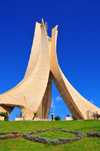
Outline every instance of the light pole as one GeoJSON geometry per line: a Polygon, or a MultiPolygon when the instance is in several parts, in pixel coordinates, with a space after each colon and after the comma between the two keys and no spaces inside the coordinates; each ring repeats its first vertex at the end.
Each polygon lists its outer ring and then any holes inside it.
{"type": "Polygon", "coordinates": [[[52,122],[53,120],[53,111],[52,113],[52,122]]]}

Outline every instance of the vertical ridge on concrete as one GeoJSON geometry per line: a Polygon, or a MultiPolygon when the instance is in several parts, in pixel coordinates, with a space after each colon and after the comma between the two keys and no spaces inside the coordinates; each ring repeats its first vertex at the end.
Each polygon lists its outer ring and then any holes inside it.
{"type": "Polygon", "coordinates": [[[52,82],[51,75],[50,73],[49,78],[46,90],[41,103],[37,111],[37,117],[42,118],[40,119],[44,118],[42,119],[47,119],[49,115],[51,103],[52,89],[52,82]]]}
{"type": "Polygon", "coordinates": [[[100,109],[95,106],[80,95],[68,81],[65,77],[60,68],[58,62],[56,52],[56,48],[57,34],[58,30],[57,32],[57,26],[53,28],[52,33],[51,44],[50,61],[50,69],[52,74],[51,75],[53,76],[51,76],[56,86],[64,101],[67,106],[72,114],[74,116],[78,119],[86,119],[93,118],[93,115],[97,113],[96,112],[97,110],[100,114],[100,109]]]}
{"type": "Polygon", "coordinates": [[[50,55],[49,44],[46,31],[43,20],[42,19],[42,24],[36,23],[35,34],[32,48],[29,62],[26,73],[24,78],[17,86],[10,90],[5,93],[1,94],[0,97],[1,98],[0,103],[6,106],[14,106],[12,107],[18,106],[22,111],[22,116],[25,118],[32,119],[34,115],[33,113],[36,112],[41,102],[45,92],[49,78],[50,66],[50,55]]]}
{"type": "Polygon", "coordinates": [[[100,109],[88,101],[76,91],[72,85],[71,85],[62,72],[60,68],[58,63],[56,51],[57,35],[58,32],[57,29],[58,26],[55,26],[52,30],[52,36],[51,38],[47,36],[47,30],[42,19],[42,24],[36,23],[33,42],[30,56],[27,68],[25,75],[23,79],[20,83],[10,90],[0,95],[0,111],[7,111],[10,113],[13,109],[14,107],[18,107],[21,109],[23,118],[28,119],[33,119],[34,115],[34,113],[37,113],[37,116],[41,118],[48,118],[50,109],[51,102],[52,86],[52,78],[55,84],[65,103],[69,109],[73,116],[74,116],[78,119],[86,119],[93,118],[93,115],[97,113],[96,112],[97,110],[100,115],[100,109]]]}

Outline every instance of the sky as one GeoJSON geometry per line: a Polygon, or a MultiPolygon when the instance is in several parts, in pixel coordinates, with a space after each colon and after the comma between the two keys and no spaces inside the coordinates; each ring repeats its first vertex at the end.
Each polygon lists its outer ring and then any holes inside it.
{"type": "MultiPolygon", "coordinates": [[[[57,53],[58,59],[59,64],[65,76],[77,91],[89,101],[100,108],[100,1],[98,0],[52,0],[8,0],[0,0],[0,94],[5,92],[12,88],[20,82],[23,78],[25,73],[29,58],[31,50],[32,42],[34,36],[35,24],[37,22],[41,23],[41,20],[43,17],[44,21],[48,23],[48,34],[51,38],[51,31],[54,26],[58,25],[57,53]]],[[[65,120],[66,114],[69,114],[71,117],[71,114],[60,95],[53,82],[52,95],[52,101],[49,118],[51,118],[51,112],[53,111],[55,116],[60,116],[62,120],[65,120]]],[[[20,114],[20,109],[15,108],[9,117],[10,120],[14,120],[16,116],[20,114]]]]}

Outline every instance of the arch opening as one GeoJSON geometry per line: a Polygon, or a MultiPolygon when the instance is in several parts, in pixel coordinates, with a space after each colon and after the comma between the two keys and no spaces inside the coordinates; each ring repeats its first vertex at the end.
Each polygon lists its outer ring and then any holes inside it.
{"type": "Polygon", "coordinates": [[[9,120],[12,121],[10,120],[15,120],[16,117],[21,117],[21,109],[17,107],[15,107],[12,111],[9,116],[9,120]]]}
{"type": "Polygon", "coordinates": [[[54,117],[59,116],[61,117],[61,120],[65,120],[67,115],[69,115],[71,118],[72,115],[70,111],[66,105],[60,94],[53,81],[52,79],[52,98],[50,110],[49,117],[50,120],[51,118],[52,111],[54,113],[54,117]]]}

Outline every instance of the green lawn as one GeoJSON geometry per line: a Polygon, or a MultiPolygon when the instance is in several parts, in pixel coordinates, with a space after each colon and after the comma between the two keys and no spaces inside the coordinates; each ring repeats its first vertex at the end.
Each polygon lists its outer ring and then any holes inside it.
{"type": "Polygon", "coordinates": [[[43,137],[49,138],[50,139],[63,138],[67,137],[68,138],[73,138],[75,135],[71,133],[67,133],[55,130],[49,130],[51,131],[41,132],[43,133],[34,134],[32,135],[37,135],[43,137]]]}
{"type": "MultiPolygon", "coordinates": [[[[68,151],[66,150],[75,151],[100,151],[100,138],[90,138],[86,137],[68,144],[59,145],[55,146],[51,145],[47,145],[40,143],[32,142],[27,140],[23,138],[17,138],[6,140],[0,140],[0,151],[29,151],[39,151],[44,150],[51,151],[68,151]]],[[[0,132],[17,131],[24,133],[32,131],[36,131],[38,129],[43,130],[41,129],[55,128],[66,129],[70,130],[81,131],[86,135],[86,134],[88,131],[99,130],[100,132],[100,121],[94,120],[88,120],[84,121],[47,121],[49,122],[41,121],[37,121],[33,122],[29,121],[16,121],[12,122],[8,121],[0,121],[0,132]]],[[[51,130],[51,131],[44,132],[39,134],[38,135],[52,139],[63,137],[73,137],[73,134],[67,133],[68,134],[59,131],[55,131],[51,130]]]]}

